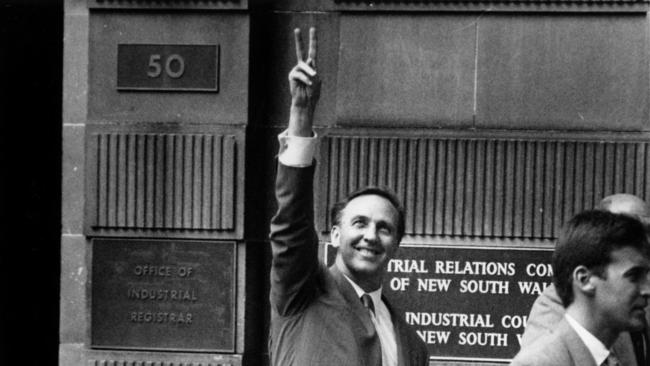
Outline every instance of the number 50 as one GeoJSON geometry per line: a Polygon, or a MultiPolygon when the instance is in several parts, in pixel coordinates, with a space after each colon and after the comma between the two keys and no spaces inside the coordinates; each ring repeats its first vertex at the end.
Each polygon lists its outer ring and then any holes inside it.
{"type": "MultiPolygon", "coordinates": [[[[183,57],[177,54],[171,54],[165,58],[164,63],[164,68],[165,74],[171,78],[179,78],[183,75],[185,67],[184,61],[183,57]],[[173,63],[177,65],[173,71],[172,67],[173,63]]],[[[149,61],[147,75],[152,78],[159,77],[162,73],[163,69],[161,60],[162,56],[159,54],[153,54],[149,56],[149,61]]]]}

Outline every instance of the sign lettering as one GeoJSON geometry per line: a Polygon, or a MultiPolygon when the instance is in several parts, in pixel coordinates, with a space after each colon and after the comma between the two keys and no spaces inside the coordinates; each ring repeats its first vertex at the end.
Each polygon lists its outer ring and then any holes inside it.
{"type": "Polygon", "coordinates": [[[234,351],[234,330],[235,252],[234,243],[223,243],[191,241],[110,239],[95,239],[93,243],[92,306],[92,346],[99,348],[129,348],[159,350],[234,351]]]}

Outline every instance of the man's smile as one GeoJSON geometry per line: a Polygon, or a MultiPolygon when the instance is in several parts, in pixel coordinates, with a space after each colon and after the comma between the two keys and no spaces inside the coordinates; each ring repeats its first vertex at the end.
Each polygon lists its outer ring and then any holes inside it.
{"type": "Polygon", "coordinates": [[[383,250],[380,250],[376,248],[367,246],[360,245],[355,247],[355,250],[361,254],[365,257],[374,257],[383,254],[383,250]]]}

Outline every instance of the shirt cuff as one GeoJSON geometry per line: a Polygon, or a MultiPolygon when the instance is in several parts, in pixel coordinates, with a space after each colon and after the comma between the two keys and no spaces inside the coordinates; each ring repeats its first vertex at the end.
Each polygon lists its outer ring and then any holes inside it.
{"type": "Polygon", "coordinates": [[[279,145],[278,159],[283,165],[293,167],[306,167],[312,165],[318,140],[315,131],[313,137],[304,137],[288,135],[287,129],[278,135],[279,145]]]}

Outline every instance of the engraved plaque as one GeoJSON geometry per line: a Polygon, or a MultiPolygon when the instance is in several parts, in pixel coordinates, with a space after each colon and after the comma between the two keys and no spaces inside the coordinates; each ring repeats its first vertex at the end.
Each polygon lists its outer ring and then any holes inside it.
{"type": "Polygon", "coordinates": [[[227,352],[234,352],[235,322],[235,243],[168,240],[100,239],[94,239],[93,245],[92,290],[92,347],[102,348],[227,352]]]}
{"type": "MultiPolygon", "coordinates": [[[[552,281],[551,257],[552,249],[439,247],[402,245],[395,258],[390,261],[383,285],[383,293],[398,310],[398,314],[414,329],[427,345],[431,359],[438,361],[454,361],[507,362],[519,351],[521,339],[530,309],[535,299],[552,281]]],[[[336,250],[328,244],[327,249],[328,263],[333,264],[336,250]]]]}
{"type": "Polygon", "coordinates": [[[139,44],[119,44],[117,55],[117,86],[118,90],[207,91],[218,92],[219,70],[219,45],[161,45],[139,44]]]}

